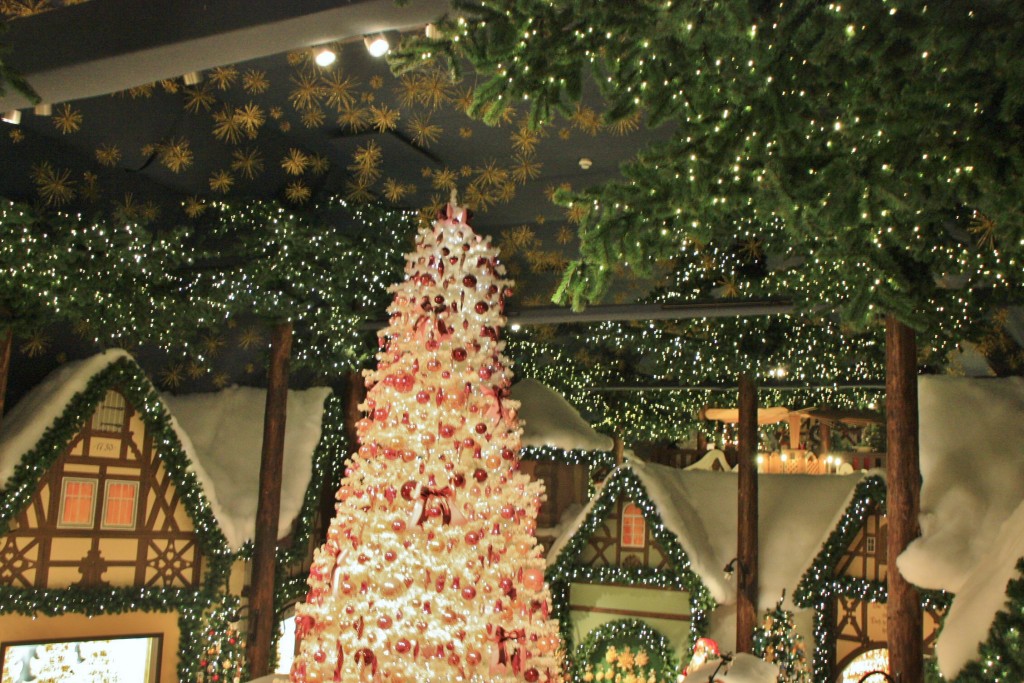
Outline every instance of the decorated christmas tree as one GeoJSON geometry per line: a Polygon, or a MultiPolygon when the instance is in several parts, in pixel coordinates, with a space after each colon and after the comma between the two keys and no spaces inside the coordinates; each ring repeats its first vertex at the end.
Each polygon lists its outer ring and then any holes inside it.
{"type": "Polygon", "coordinates": [[[232,621],[235,612],[232,607],[216,606],[206,617],[206,627],[203,643],[204,647],[199,660],[199,670],[196,677],[196,683],[237,683],[248,678],[246,674],[247,668],[245,657],[246,642],[232,621]]]}
{"type": "Polygon", "coordinates": [[[517,471],[521,431],[516,416],[517,403],[506,398],[512,377],[498,336],[504,323],[503,301],[511,285],[497,261],[497,250],[469,228],[463,210],[449,206],[445,216],[418,234],[415,251],[408,256],[405,281],[395,286],[388,329],[381,331],[377,370],[366,372],[365,418],[358,425],[359,445],[337,493],[336,514],[311,566],[307,602],[297,608],[296,633],[302,643],[291,672],[293,682],[382,681],[391,683],[427,681],[561,681],[558,623],[548,618],[550,595],[544,583],[542,551],[533,534],[544,487],[517,471]]]}
{"type": "Polygon", "coordinates": [[[780,598],[775,608],[766,612],[761,626],[754,631],[753,648],[754,654],[779,667],[778,683],[809,683],[812,679],[802,639],[796,632],[792,613],[782,607],[783,598],[780,598]]]}

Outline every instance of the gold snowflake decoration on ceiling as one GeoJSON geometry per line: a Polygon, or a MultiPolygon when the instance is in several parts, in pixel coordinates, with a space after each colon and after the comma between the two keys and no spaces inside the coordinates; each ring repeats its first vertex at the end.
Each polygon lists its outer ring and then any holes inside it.
{"type": "Polygon", "coordinates": [[[379,75],[376,75],[370,78],[369,84],[372,89],[377,90],[383,87],[384,81],[383,77],[379,75]]]}
{"type": "Polygon", "coordinates": [[[24,138],[24,134],[21,130],[17,128],[13,128],[8,132],[9,138],[13,144],[17,144],[21,142],[24,138]]]}
{"type": "Polygon", "coordinates": [[[256,69],[247,69],[242,77],[242,85],[244,90],[251,95],[255,95],[263,93],[271,86],[264,70],[256,69]]]}
{"type": "Polygon", "coordinates": [[[260,329],[254,326],[251,326],[244,329],[238,340],[238,346],[244,350],[250,350],[263,344],[263,335],[260,329]]]}
{"type": "Polygon", "coordinates": [[[209,112],[216,101],[216,98],[210,90],[210,84],[205,82],[195,87],[187,87],[184,89],[185,99],[184,107],[186,111],[197,115],[201,111],[209,112]]]}
{"type": "Polygon", "coordinates": [[[631,114],[607,125],[607,129],[612,133],[620,136],[625,135],[638,130],[642,121],[643,113],[641,110],[636,110],[631,114]]]}
{"type": "Polygon", "coordinates": [[[343,76],[340,70],[331,73],[322,79],[327,105],[333,107],[339,113],[355,105],[356,101],[353,91],[358,85],[358,81],[354,78],[343,76]]]}
{"type": "Polygon", "coordinates": [[[353,155],[353,163],[347,167],[356,174],[364,185],[368,185],[378,178],[380,174],[380,167],[383,156],[381,147],[374,141],[370,140],[365,145],[357,147],[353,155]]]}
{"type": "Polygon", "coordinates": [[[31,175],[39,195],[47,205],[59,207],[73,199],[75,195],[74,186],[76,182],[70,179],[71,173],[70,169],[55,169],[47,160],[32,166],[31,175]]]}
{"type": "Polygon", "coordinates": [[[764,254],[763,241],[755,237],[751,237],[741,242],[740,251],[744,259],[751,262],[760,259],[764,254]]]}
{"type": "Polygon", "coordinates": [[[322,175],[328,171],[330,166],[330,160],[325,156],[317,154],[311,154],[310,159],[309,168],[311,173],[316,176],[322,175]]]}
{"type": "Polygon", "coordinates": [[[104,166],[111,167],[116,166],[120,160],[122,155],[121,151],[117,145],[113,144],[102,144],[95,149],[95,157],[98,163],[104,166]]]}
{"type": "Polygon", "coordinates": [[[91,202],[95,202],[99,197],[98,175],[90,171],[83,172],[82,183],[80,189],[80,196],[91,202]]]}
{"type": "Polygon", "coordinates": [[[251,101],[243,106],[235,109],[234,118],[251,140],[257,136],[259,128],[264,124],[266,118],[262,108],[258,105],[251,101]]]}
{"type": "Polygon", "coordinates": [[[370,191],[368,184],[359,179],[354,179],[345,183],[345,195],[348,200],[355,202],[368,202],[373,200],[373,195],[370,191]]]}
{"type": "Polygon", "coordinates": [[[225,170],[219,170],[212,173],[209,178],[208,183],[211,191],[223,193],[225,194],[230,191],[234,183],[234,178],[231,173],[225,170]]]}
{"type": "Polygon", "coordinates": [[[193,164],[194,156],[190,146],[190,142],[185,138],[171,139],[169,142],[159,147],[159,157],[160,163],[174,173],[180,173],[189,168],[193,164]]]}
{"type": "Polygon", "coordinates": [[[561,245],[567,245],[573,242],[576,234],[575,231],[567,226],[561,226],[556,233],[556,242],[561,245]]]}
{"type": "Polygon", "coordinates": [[[163,386],[168,389],[176,389],[180,387],[184,381],[185,371],[182,363],[175,363],[162,370],[159,375],[160,381],[163,386]]]}
{"type": "Polygon", "coordinates": [[[76,132],[80,129],[83,119],[82,113],[74,108],[69,104],[65,103],[58,108],[58,112],[52,116],[52,121],[55,128],[63,134],[68,134],[76,132]]]}
{"type": "Polygon", "coordinates": [[[50,339],[40,330],[35,330],[29,334],[24,343],[19,347],[21,352],[29,358],[34,358],[43,355],[50,346],[50,339]]]}
{"type": "Polygon", "coordinates": [[[428,115],[417,114],[412,117],[409,124],[409,130],[411,131],[414,142],[421,147],[428,147],[438,140],[443,131],[441,127],[431,123],[428,115]]]}
{"type": "Polygon", "coordinates": [[[389,178],[385,182],[383,188],[383,195],[389,201],[395,203],[399,202],[407,195],[415,193],[417,187],[412,184],[405,184],[389,178]]]}
{"type": "Polygon", "coordinates": [[[184,213],[190,218],[196,218],[203,214],[206,210],[207,206],[201,198],[197,196],[189,196],[184,203],[184,213]]]}
{"type": "Polygon", "coordinates": [[[295,109],[299,111],[318,107],[324,91],[316,74],[312,72],[299,72],[289,80],[296,86],[289,95],[289,100],[295,109]]]}
{"type": "Polygon", "coordinates": [[[517,152],[522,155],[532,155],[535,151],[541,137],[540,131],[534,130],[526,126],[522,126],[510,136],[513,148],[517,152]]]}
{"type": "Polygon", "coordinates": [[[230,168],[249,180],[253,179],[264,170],[264,160],[258,149],[253,147],[246,149],[237,149],[232,152],[233,159],[230,168]]]}
{"type": "Polygon", "coordinates": [[[237,68],[233,66],[222,66],[210,70],[207,76],[208,80],[220,90],[228,90],[235,82],[238,79],[239,73],[237,68]]]}
{"type": "Polygon", "coordinates": [[[285,191],[286,198],[293,203],[300,204],[304,203],[310,199],[311,195],[311,189],[301,180],[295,180],[287,185],[285,191]]]}
{"type": "Polygon", "coordinates": [[[212,117],[214,121],[213,134],[219,140],[226,143],[238,144],[246,133],[241,123],[235,116],[235,112],[229,105],[225,105],[221,110],[213,113],[212,117]]]}
{"type": "Polygon", "coordinates": [[[437,171],[432,174],[432,185],[434,189],[443,190],[449,190],[453,189],[457,186],[458,178],[456,171],[446,167],[437,171]]]}
{"type": "Polygon", "coordinates": [[[320,127],[325,122],[325,115],[323,109],[319,107],[314,107],[303,111],[302,110],[300,118],[304,126],[311,129],[320,127]]]}
{"type": "Polygon", "coordinates": [[[290,148],[288,152],[281,162],[282,169],[289,175],[302,175],[310,164],[309,155],[297,148],[290,148]]]}
{"type": "Polygon", "coordinates": [[[340,126],[349,128],[352,132],[357,133],[367,129],[370,125],[370,119],[369,112],[364,108],[346,106],[339,114],[336,120],[337,124],[340,126]]]}
{"type": "Polygon", "coordinates": [[[525,184],[528,181],[537,178],[541,174],[542,163],[528,156],[516,155],[512,169],[512,178],[521,185],[525,184]]]}
{"type": "Polygon", "coordinates": [[[189,378],[196,381],[209,371],[200,363],[197,361],[193,360],[189,362],[186,368],[186,372],[189,378]]]}
{"type": "Polygon", "coordinates": [[[401,115],[398,110],[389,108],[386,104],[382,104],[378,107],[372,106],[369,109],[369,116],[372,126],[381,133],[396,129],[401,115]]]}

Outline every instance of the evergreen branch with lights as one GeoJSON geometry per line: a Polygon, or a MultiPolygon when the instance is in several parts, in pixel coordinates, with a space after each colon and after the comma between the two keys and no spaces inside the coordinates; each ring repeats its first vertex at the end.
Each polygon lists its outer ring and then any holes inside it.
{"type": "Polygon", "coordinates": [[[563,203],[581,206],[581,258],[570,265],[557,297],[581,307],[606,292],[617,262],[645,268],[658,258],[673,258],[689,239],[731,241],[739,221],[782,222],[781,245],[806,257],[799,275],[808,286],[781,292],[806,307],[824,302],[858,325],[890,312],[921,332],[943,326],[950,316],[973,321],[993,302],[1020,301],[1024,229],[1019,213],[1021,174],[1016,174],[1024,132],[1024,56],[1019,50],[1024,12],[1018,3],[998,2],[981,7],[967,1],[901,6],[868,0],[826,5],[810,0],[770,5],[752,0],[736,3],[633,3],[460,0],[452,5],[456,19],[439,24],[436,37],[410,40],[395,55],[397,69],[454,57],[468,60],[481,79],[470,111],[487,118],[496,102],[528,102],[534,122],[546,122],[581,99],[581,81],[591,76],[607,101],[606,119],[615,121],[644,110],[651,126],[667,120],[676,125],[675,137],[642,153],[624,169],[625,180],[558,197],[563,203]]]}
{"type": "Polygon", "coordinates": [[[1017,562],[1016,568],[1019,575],[1009,582],[1006,590],[1007,600],[1003,609],[996,614],[985,641],[980,644],[978,659],[971,661],[953,680],[957,683],[1007,683],[1024,680],[1024,576],[1024,557],[1017,562]]]}
{"type": "MultiPolygon", "coordinates": [[[[676,681],[679,663],[670,642],[661,634],[642,621],[634,619],[622,619],[601,624],[581,640],[574,653],[575,663],[574,680],[581,681],[601,680],[618,681],[623,672],[631,673],[636,663],[635,655],[641,652],[645,653],[641,667],[657,676],[657,680],[666,683],[676,681]],[[588,669],[601,663],[608,663],[611,674],[598,679],[588,669]],[[629,658],[622,658],[623,647],[636,649],[629,658]]],[[[646,676],[637,677],[633,676],[639,682],[649,680],[646,676]]]]}

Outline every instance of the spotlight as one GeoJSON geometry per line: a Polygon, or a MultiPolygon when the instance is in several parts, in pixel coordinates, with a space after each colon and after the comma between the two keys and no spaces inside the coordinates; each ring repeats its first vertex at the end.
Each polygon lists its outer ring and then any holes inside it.
{"type": "Polygon", "coordinates": [[[0,116],[0,120],[15,125],[19,125],[21,121],[21,112],[18,110],[11,110],[6,112],[5,112],[0,116]]]}
{"type": "Polygon", "coordinates": [[[35,106],[34,111],[35,115],[40,116],[52,116],[52,105],[48,103],[42,103],[35,106]]]}
{"type": "Polygon", "coordinates": [[[578,161],[579,167],[584,170],[589,170],[592,166],[593,162],[590,158],[586,157],[581,157],[578,161]]]}
{"type": "Polygon", "coordinates": [[[426,38],[434,40],[442,38],[441,32],[434,23],[431,23],[426,24],[424,33],[426,38]]]}
{"type": "Polygon", "coordinates": [[[364,36],[364,43],[371,56],[379,58],[387,53],[391,47],[386,36],[382,32],[371,36],[364,36]]]}
{"type": "Polygon", "coordinates": [[[336,61],[337,57],[336,53],[329,48],[324,47],[322,48],[318,48],[314,53],[314,60],[319,67],[328,67],[336,61]]]}
{"type": "Polygon", "coordinates": [[[183,81],[186,86],[193,86],[197,85],[202,79],[202,71],[191,71],[193,72],[188,72],[183,75],[183,81]]]}

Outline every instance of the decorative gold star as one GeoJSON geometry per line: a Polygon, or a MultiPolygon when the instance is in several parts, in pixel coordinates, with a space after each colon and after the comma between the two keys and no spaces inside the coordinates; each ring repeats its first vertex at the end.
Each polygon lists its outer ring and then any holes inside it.
{"type": "Polygon", "coordinates": [[[238,78],[239,73],[236,67],[232,66],[223,66],[221,67],[216,67],[210,70],[207,75],[209,82],[213,83],[219,90],[226,90],[230,88],[238,78]]]}
{"type": "Polygon", "coordinates": [[[581,202],[573,202],[566,211],[566,217],[569,222],[575,224],[580,224],[589,213],[589,206],[581,202]]]}
{"type": "Polygon", "coordinates": [[[245,132],[241,124],[235,116],[235,112],[227,104],[221,110],[212,114],[215,124],[213,128],[213,134],[217,139],[230,144],[237,144],[242,138],[245,132]]]}
{"type": "Polygon", "coordinates": [[[376,75],[370,78],[369,85],[373,90],[377,90],[383,87],[384,81],[383,77],[379,75],[376,75]]]}
{"type": "Polygon", "coordinates": [[[548,200],[553,202],[555,194],[559,191],[571,191],[571,184],[567,183],[562,183],[556,186],[554,185],[547,186],[544,191],[545,196],[548,200]]]}
{"type": "Polygon", "coordinates": [[[542,163],[529,156],[517,155],[512,170],[512,176],[515,181],[520,184],[524,184],[529,180],[536,178],[541,174],[542,163]]]}
{"type": "Polygon", "coordinates": [[[432,182],[433,189],[444,190],[450,190],[455,188],[457,184],[457,176],[455,171],[446,167],[433,173],[432,182]]]}
{"type": "Polygon", "coordinates": [[[159,216],[160,210],[159,206],[152,200],[149,200],[139,207],[138,215],[141,220],[147,222],[155,221],[159,216]]]}
{"type": "Polygon", "coordinates": [[[72,330],[75,335],[81,339],[85,339],[92,335],[92,327],[89,321],[84,319],[77,319],[72,326],[72,330]]]}
{"type": "Polygon", "coordinates": [[[238,342],[238,346],[244,350],[250,350],[263,344],[263,335],[260,329],[254,326],[250,326],[245,329],[240,336],[238,342]]]}
{"type": "Polygon", "coordinates": [[[225,341],[222,336],[215,333],[210,333],[203,336],[199,343],[199,348],[202,353],[212,358],[216,357],[225,345],[225,341]]]}
{"type": "Polygon", "coordinates": [[[319,106],[323,92],[323,88],[320,84],[318,76],[312,72],[300,72],[295,76],[291,77],[291,82],[296,86],[289,95],[289,99],[295,109],[301,111],[319,106]]]}
{"type": "Polygon", "coordinates": [[[995,222],[983,214],[976,211],[969,224],[968,230],[971,234],[975,235],[978,246],[984,248],[991,249],[995,248],[996,226],[995,222]]]}
{"type": "Polygon", "coordinates": [[[534,218],[534,222],[539,225],[542,225],[546,223],[546,216],[543,214],[537,214],[534,218]]]}
{"type": "Polygon", "coordinates": [[[520,252],[524,252],[539,247],[540,243],[535,231],[530,226],[522,225],[505,231],[502,235],[501,240],[501,252],[506,258],[514,255],[520,252]]]}
{"type": "Polygon", "coordinates": [[[269,115],[271,119],[278,120],[282,118],[284,112],[281,107],[274,106],[269,109],[269,115]]]}
{"type": "Polygon", "coordinates": [[[464,139],[472,138],[473,134],[473,129],[469,127],[460,127],[459,132],[459,136],[464,139]]]}
{"type": "Polygon", "coordinates": [[[164,79],[159,82],[159,84],[164,91],[170,94],[175,94],[179,91],[181,87],[179,83],[175,80],[171,79],[164,79]]]}
{"type": "Polygon", "coordinates": [[[602,124],[599,114],[593,109],[587,106],[578,104],[574,113],[569,117],[574,127],[587,133],[593,136],[600,132],[602,124]]]}
{"type": "Polygon", "coordinates": [[[251,101],[243,106],[235,109],[234,117],[237,122],[250,138],[255,138],[259,128],[265,123],[265,116],[261,107],[251,101]]]}
{"type": "Polygon", "coordinates": [[[330,166],[330,160],[325,156],[317,154],[312,154],[310,157],[310,163],[309,168],[311,173],[316,176],[322,175],[328,171],[330,166]]]}
{"type": "Polygon", "coordinates": [[[351,201],[356,202],[369,202],[373,200],[373,196],[369,189],[369,185],[357,179],[346,182],[345,187],[345,197],[351,201]]]}
{"type": "Polygon", "coordinates": [[[470,87],[460,89],[455,93],[453,102],[455,107],[463,113],[467,113],[474,99],[474,90],[470,87]]]}
{"type": "Polygon", "coordinates": [[[380,175],[380,166],[382,159],[382,149],[375,141],[371,140],[364,146],[357,147],[353,155],[353,164],[349,165],[349,169],[357,174],[364,185],[369,184],[380,175]]]}
{"type": "Polygon", "coordinates": [[[347,127],[353,132],[358,133],[368,128],[370,124],[370,119],[368,111],[364,108],[352,107],[344,107],[336,119],[339,126],[347,127]]]}
{"type": "Polygon", "coordinates": [[[264,160],[257,148],[250,148],[245,150],[237,149],[233,151],[233,160],[231,166],[232,170],[237,172],[247,179],[253,179],[264,170],[264,160]]]}
{"type": "Polygon", "coordinates": [[[339,113],[346,109],[351,108],[356,102],[353,91],[358,85],[358,81],[350,77],[344,77],[340,71],[336,71],[323,78],[323,87],[326,93],[326,104],[333,107],[339,113]]]}
{"type": "Polygon", "coordinates": [[[302,65],[310,61],[312,55],[311,55],[309,50],[299,50],[290,52],[287,55],[288,64],[294,67],[302,65]]]}
{"type": "Polygon", "coordinates": [[[459,176],[465,178],[472,176],[475,172],[474,168],[470,165],[466,164],[461,166],[459,170],[459,176]]]}
{"type": "Polygon", "coordinates": [[[167,367],[160,372],[160,380],[162,385],[168,389],[175,389],[180,387],[184,380],[184,366],[180,363],[176,363],[167,367]]]}
{"type": "Polygon", "coordinates": [[[504,184],[509,179],[509,171],[500,167],[494,159],[488,161],[485,165],[477,170],[477,178],[473,181],[483,186],[492,187],[504,184]]]}
{"type": "Polygon", "coordinates": [[[291,127],[291,122],[285,120],[279,121],[279,130],[286,133],[286,132],[290,131],[291,127]]]}
{"type": "Polygon", "coordinates": [[[410,184],[404,184],[389,178],[384,182],[383,193],[385,198],[389,201],[395,203],[399,202],[408,194],[415,192],[415,186],[410,184]]]}
{"type": "Polygon", "coordinates": [[[196,218],[204,213],[207,208],[207,206],[201,198],[197,196],[189,196],[184,203],[184,211],[189,218],[196,218]]]}
{"type": "Polygon", "coordinates": [[[121,202],[114,202],[115,208],[115,213],[122,218],[126,220],[138,220],[140,209],[140,205],[135,201],[134,194],[130,192],[126,192],[121,202]]]}
{"type": "Polygon", "coordinates": [[[300,175],[304,173],[309,164],[309,157],[302,150],[295,148],[290,148],[288,152],[281,162],[281,167],[290,175],[300,175]]]}
{"type": "Polygon", "coordinates": [[[422,76],[418,94],[418,100],[425,105],[435,110],[452,99],[452,83],[451,76],[446,72],[439,69],[435,69],[422,76]]]}
{"type": "Polygon", "coordinates": [[[32,358],[42,355],[50,345],[50,341],[43,331],[39,330],[35,330],[28,335],[25,341],[20,347],[20,351],[25,355],[32,358]]]}
{"type": "Polygon", "coordinates": [[[762,240],[755,237],[750,237],[742,243],[740,250],[745,260],[750,261],[755,261],[762,257],[764,253],[762,240]]]}
{"type": "Polygon", "coordinates": [[[196,380],[202,377],[208,370],[196,360],[191,360],[186,368],[186,372],[189,378],[193,380],[196,380]]]}
{"type": "Polygon", "coordinates": [[[306,128],[316,128],[322,125],[325,120],[324,110],[319,107],[314,107],[301,112],[301,121],[306,128]]]}
{"type": "Polygon", "coordinates": [[[208,81],[194,87],[187,87],[184,89],[185,95],[185,102],[184,107],[186,111],[197,114],[201,111],[210,111],[216,99],[214,95],[210,92],[211,86],[208,81]]]}
{"type": "Polygon", "coordinates": [[[565,140],[569,140],[571,136],[571,132],[569,128],[564,128],[564,127],[559,130],[558,135],[560,139],[565,140]]]}
{"type": "Polygon", "coordinates": [[[221,389],[227,386],[230,382],[230,378],[228,374],[224,372],[217,372],[213,377],[212,382],[215,388],[221,389]]]}
{"type": "Polygon", "coordinates": [[[113,167],[121,160],[121,152],[118,146],[113,144],[103,144],[95,149],[95,155],[97,162],[104,166],[113,167]]]}
{"type": "Polygon", "coordinates": [[[47,205],[59,207],[74,198],[75,194],[74,186],[75,182],[70,179],[70,169],[55,170],[47,160],[32,167],[31,174],[39,195],[47,205]]]}
{"type": "Polygon", "coordinates": [[[17,144],[21,142],[24,138],[24,133],[20,129],[16,128],[12,128],[8,133],[9,137],[13,144],[17,144]]]}
{"type": "Polygon", "coordinates": [[[395,129],[400,118],[400,111],[389,108],[386,104],[381,104],[380,107],[370,107],[369,112],[370,120],[374,128],[383,133],[395,129]]]}
{"type": "Polygon", "coordinates": [[[406,109],[410,108],[420,100],[423,79],[421,75],[417,74],[409,74],[401,77],[398,85],[395,90],[398,100],[399,106],[406,109]]]}
{"type": "Polygon", "coordinates": [[[511,138],[513,149],[522,155],[532,155],[535,151],[537,145],[540,139],[541,135],[538,131],[533,130],[525,126],[521,126],[516,132],[512,133],[511,138]]]}
{"type": "Polygon", "coordinates": [[[304,203],[310,199],[311,195],[311,189],[301,180],[295,180],[287,185],[285,191],[286,198],[293,203],[300,204],[304,203]]]}
{"type": "Polygon", "coordinates": [[[212,173],[209,178],[209,186],[212,191],[224,193],[229,192],[234,182],[233,176],[227,170],[219,170],[212,173]]]}
{"type": "Polygon", "coordinates": [[[261,94],[269,88],[270,84],[265,71],[257,69],[249,69],[242,75],[242,85],[244,90],[251,95],[261,94]]]}
{"type": "Polygon", "coordinates": [[[516,196],[516,186],[514,182],[509,181],[499,186],[496,197],[501,203],[508,203],[516,196]]]}
{"type": "Polygon", "coordinates": [[[561,245],[567,245],[574,242],[576,232],[567,226],[563,226],[557,231],[556,238],[557,243],[561,245]]]}
{"type": "Polygon", "coordinates": [[[52,116],[52,120],[54,127],[63,134],[69,134],[77,131],[80,129],[83,119],[82,113],[74,109],[70,104],[65,103],[58,109],[58,113],[52,116]]]}
{"type": "Polygon", "coordinates": [[[486,211],[495,201],[496,197],[493,191],[484,188],[477,184],[471,184],[466,190],[463,195],[463,203],[467,206],[477,211],[482,212],[486,211]]]}
{"type": "Polygon", "coordinates": [[[433,143],[437,141],[443,131],[441,127],[430,123],[429,116],[417,114],[410,119],[409,128],[412,133],[414,142],[421,147],[428,147],[433,143]]]}
{"type": "Polygon", "coordinates": [[[173,139],[160,147],[159,154],[160,161],[163,165],[174,173],[180,173],[190,167],[193,162],[193,153],[190,148],[190,141],[184,138],[173,139]]]}
{"type": "Polygon", "coordinates": [[[152,97],[154,90],[154,84],[150,83],[129,88],[126,92],[133,99],[147,99],[152,97]]]}
{"type": "Polygon", "coordinates": [[[609,124],[607,127],[613,134],[622,136],[632,132],[638,129],[642,120],[643,114],[642,110],[636,110],[630,115],[609,124]]]}
{"type": "Polygon", "coordinates": [[[739,288],[734,274],[721,279],[718,283],[722,288],[722,296],[725,298],[733,298],[739,296],[739,288]]]}
{"type": "Polygon", "coordinates": [[[53,9],[49,4],[49,0],[20,0],[20,2],[13,1],[6,4],[0,2],[0,10],[14,17],[24,17],[31,16],[45,12],[53,9]]]}

